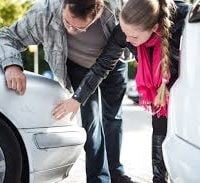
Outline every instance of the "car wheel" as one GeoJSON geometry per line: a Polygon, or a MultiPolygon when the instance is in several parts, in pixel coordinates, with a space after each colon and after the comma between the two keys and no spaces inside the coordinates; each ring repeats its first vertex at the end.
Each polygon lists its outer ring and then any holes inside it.
{"type": "Polygon", "coordinates": [[[9,126],[4,120],[0,119],[0,182],[9,183],[19,183],[21,182],[22,164],[22,154],[20,149],[20,145],[13,131],[9,126]]]}

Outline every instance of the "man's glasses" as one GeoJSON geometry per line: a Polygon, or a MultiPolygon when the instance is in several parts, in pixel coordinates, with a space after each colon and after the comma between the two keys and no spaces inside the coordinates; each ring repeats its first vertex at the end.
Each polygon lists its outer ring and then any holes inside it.
{"type": "Polygon", "coordinates": [[[82,32],[86,32],[87,30],[91,25],[94,21],[93,20],[90,24],[83,28],[79,28],[72,25],[68,23],[66,19],[64,18],[63,17],[63,22],[65,27],[67,30],[72,29],[74,31],[81,33],[82,32]]]}

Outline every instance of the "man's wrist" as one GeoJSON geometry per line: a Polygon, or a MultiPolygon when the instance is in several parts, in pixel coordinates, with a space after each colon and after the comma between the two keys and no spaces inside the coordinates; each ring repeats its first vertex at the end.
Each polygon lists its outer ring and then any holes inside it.
{"type": "Polygon", "coordinates": [[[75,92],[72,97],[72,98],[81,104],[80,96],[79,98],[78,96],[75,92]]]}
{"type": "Polygon", "coordinates": [[[23,68],[21,66],[17,65],[13,64],[15,65],[10,65],[5,67],[4,70],[5,71],[9,68],[13,67],[17,67],[18,68],[22,71],[23,71],[23,68]]]}

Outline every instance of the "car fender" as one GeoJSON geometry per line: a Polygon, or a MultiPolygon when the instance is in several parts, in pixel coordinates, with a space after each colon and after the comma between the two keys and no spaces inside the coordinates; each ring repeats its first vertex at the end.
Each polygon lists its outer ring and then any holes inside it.
{"type": "MultiPolygon", "coordinates": [[[[52,116],[52,110],[60,100],[68,99],[71,95],[69,91],[61,87],[59,83],[53,80],[43,77],[43,76],[26,71],[24,72],[26,76],[27,82],[25,95],[21,96],[14,91],[7,88],[3,71],[0,69],[0,99],[1,103],[0,104],[0,112],[13,123],[18,128],[40,128],[47,127],[64,126],[68,124],[69,120],[69,116],[65,117],[61,121],[56,121],[52,116]]],[[[76,117],[73,119],[76,120],[76,117]]]]}

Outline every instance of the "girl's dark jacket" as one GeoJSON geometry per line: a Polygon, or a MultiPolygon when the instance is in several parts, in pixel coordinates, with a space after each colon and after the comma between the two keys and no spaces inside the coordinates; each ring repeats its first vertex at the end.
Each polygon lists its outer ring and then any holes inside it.
{"type": "MultiPolygon", "coordinates": [[[[136,54],[136,49],[130,43],[126,42],[126,37],[122,30],[118,24],[113,31],[111,36],[107,44],[102,53],[97,60],[97,62],[93,65],[88,73],[82,81],[78,88],[74,93],[73,98],[80,102],[83,106],[84,104],[90,96],[95,91],[98,86],[102,81],[102,80],[106,78],[110,71],[112,71],[119,59],[123,51],[123,48],[127,47],[135,56],[136,54]]],[[[168,88],[171,87],[178,77],[179,59],[179,53],[180,41],[184,25],[185,18],[187,14],[189,7],[184,1],[180,0],[174,0],[177,7],[176,13],[174,17],[173,25],[171,29],[172,38],[170,39],[171,61],[170,72],[171,70],[171,78],[168,84],[168,88]]]]}

